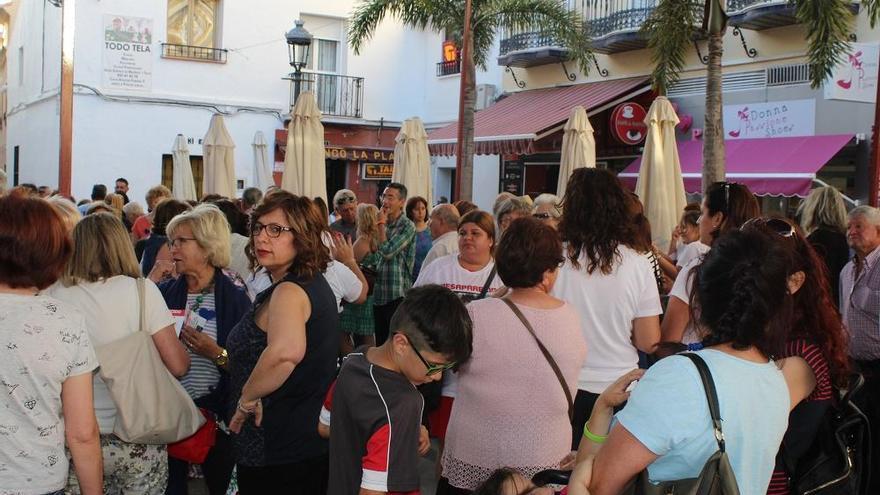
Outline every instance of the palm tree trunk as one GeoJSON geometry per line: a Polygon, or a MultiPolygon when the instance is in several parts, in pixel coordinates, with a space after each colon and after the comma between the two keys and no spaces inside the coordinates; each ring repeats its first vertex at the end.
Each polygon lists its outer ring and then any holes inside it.
{"type": "Polygon", "coordinates": [[[704,124],[703,151],[702,188],[704,192],[713,182],[725,180],[725,154],[723,120],[722,73],[723,37],[725,30],[723,29],[718,33],[710,33],[708,39],[708,57],[705,120],[704,124]]]}
{"type": "MultiPolygon", "coordinates": [[[[462,64],[462,76],[467,78],[463,96],[464,104],[462,119],[463,125],[463,149],[460,184],[460,195],[459,200],[473,201],[473,162],[475,149],[474,140],[474,131],[475,95],[476,90],[475,79],[475,65],[472,57],[462,64]]],[[[469,47],[472,53],[473,47],[469,47]]]]}

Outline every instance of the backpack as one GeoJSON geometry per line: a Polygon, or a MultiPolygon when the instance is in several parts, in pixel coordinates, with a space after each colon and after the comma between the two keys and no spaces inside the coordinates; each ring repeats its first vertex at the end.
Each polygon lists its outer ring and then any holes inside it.
{"type": "Polygon", "coordinates": [[[806,453],[796,462],[787,456],[783,445],[783,459],[790,477],[790,490],[793,495],[866,495],[870,479],[871,453],[870,428],[867,416],[854,404],[852,398],[860,391],[864,384],[864,378],[859,374],[855,374],[851,377],[848,389],[844,394],[835,390],[840,399],[828,409],[820,425],[816,437],[806,453]]]}

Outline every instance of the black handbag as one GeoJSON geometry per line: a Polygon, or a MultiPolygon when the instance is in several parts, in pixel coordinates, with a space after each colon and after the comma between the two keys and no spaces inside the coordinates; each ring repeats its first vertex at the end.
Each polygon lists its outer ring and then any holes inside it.
{"type": "Polygon", "coordinates": [[[624,490],[623,494],[632,495],[739,495],[740,491],[726,451],[719,405],[715,385],[710,371],[704,360],[699,355],[692,353],[682,353],[681,355],[690,358],[699,372],[706,395],[713,424],[715,438],[719,448],[705,463],[699,475],[695,478],[667,481],[654,484],[649,480],[647,468],[637,475],[624,490]]]}
{"type": "Polygon", "coordinates": [[[854,495],[867,494],[871,472],[870,428],[868,418],[852,401],[853,396],[858,393],[865,383],[861,374],[855,374],[851,377],[847,392],[826,412],[815,438],[809,449],[797,460],[791,459],[787,454],[784,442],[782,448],[782,457],[790,477],[790,492],[794,495],[854,495]]]}

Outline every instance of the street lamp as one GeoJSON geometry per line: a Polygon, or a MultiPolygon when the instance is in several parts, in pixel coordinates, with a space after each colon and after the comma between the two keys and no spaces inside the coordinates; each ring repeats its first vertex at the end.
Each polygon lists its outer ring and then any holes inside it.
{"type": "Polygon", "coordinates": [[[294,71],[287,77],[293,81],[293,97],[290,105],[293,106],[300,93],[300,86],[303,81],[302,76],[302,71],[308,64],[311,46],[313,37],[308,31],[304,29],[302,20],[296,20],[294,28],[286,33],[286,41],[288,45],[289,57],[289,62],[294,71]]]}

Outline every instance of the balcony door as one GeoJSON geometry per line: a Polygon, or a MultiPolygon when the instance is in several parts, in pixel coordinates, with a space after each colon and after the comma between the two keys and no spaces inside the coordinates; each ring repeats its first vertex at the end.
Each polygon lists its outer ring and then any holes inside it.
{"type": "Polygon", "coordinates": [[[315,38],[312,45],[312,52],[306,71],[310,73],[310,88],[314,91],[320,110],[324,113],[335,115],[339,114],[338,107],[340,99],[339,95],[340,87],[338,68],[340,43],[336,40],[315,38]]]}

